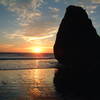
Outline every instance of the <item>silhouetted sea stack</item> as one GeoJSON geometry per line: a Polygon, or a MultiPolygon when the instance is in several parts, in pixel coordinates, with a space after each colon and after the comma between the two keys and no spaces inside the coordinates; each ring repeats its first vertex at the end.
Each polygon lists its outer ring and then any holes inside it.
{"type": "Polygon", "coordinates": [[[65,65],[80,64],[95,63],[96,59],[97,58],[95,57],[100,55],[99,52],[100,40],[94,27],[86,12],[83,8],[76,6],[70,5],[66,10],[66,12],[64,18],[63,18],[58,31],[56,39],[54,46],[54,54],[56,59],[61,63],[65,65]]]}
{"type": "Polygon", "coordinates": [[[75,6],[69,6],[66,10],[66,12],[64,17],[60,25],[57,35],[54,47],[54,54],[56,59],[62,64],[58,70],[55,74],[54,81],[55,89],[61,94],[64,99],[65,100],[67,100],[67,98],[74,98],[69,100],[97,100],[98,97],[100,100],[100,81],[99,83],[100,75],[100,37],[98,36],[96,31],[93,25],[86,12],[83,8],[75,6]],[[76,98],[80,98],[78,99],[74,99],[76,98]]]}

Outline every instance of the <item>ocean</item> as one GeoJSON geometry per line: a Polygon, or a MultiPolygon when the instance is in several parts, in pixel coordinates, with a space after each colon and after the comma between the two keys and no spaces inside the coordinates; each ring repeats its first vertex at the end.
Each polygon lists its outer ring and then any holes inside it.
{"type": "Polygon", "coordinates": [[[0,70],[11,70],[26,69],[30,69],[39,68],[37,69],[44,68],[51,68],[56,67],[54,66],[58,63],[57,62],[55,59],[53,54],[49,53],[43,53],[39,54],[38,52],[38,54],[30,53],[0,53],[0,70]]]}
{"type": "Polygon", "coordinates": [[[57,96],[55,88],[53,82],[54,77],[55,73],[57,70],[57,60],[55,59],[53,54],[48,53],[42,54],[24,53],[0,53],[0,100],[59,100],[61,99],[57,96]]]}

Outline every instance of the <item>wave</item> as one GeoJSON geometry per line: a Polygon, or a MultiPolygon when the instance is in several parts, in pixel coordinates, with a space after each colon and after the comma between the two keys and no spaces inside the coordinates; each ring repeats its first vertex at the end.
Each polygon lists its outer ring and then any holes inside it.
{"type": "Polygon", "coordinates": [[[47,59],[42,58],[44,59],[40,58],[42,59],[39,59],[35,60],[37,59],[33,60],[25,60],[27,59],[23,60],[24,59],[19,60],[15,59],[17,60],[10,60],[12,59],[8,60],[7,59],[5,60],[0,60],[0,70],[21,70],[36,69],[45,69],[52,68],[56,68],[56,66],[58,63],[56,59],[49,59],[45,58],[47,59]]]}
{"type": "Polygon", "coordinates": [[[24,58],[0,58],[0,60],[36,60],[49,59],[55,59],[53,57],[43,58],[45,57],[41,58],[28,58],[22,57],[24,58]]]}
{"type": "Polygon", "coordinates": [[[49,67],[37,68],[4,68],[0,69],[1,70],[25,70],[38,69],[53,69],[58,67],[54,66],[53,67],[49,67]]]}
{"type": "Polygon", "coordinates": [[[38,59],[54,59],[54,55],[51,53],[43,53],[39,54],[29,53],[0,53],[0,60],[30,60],[35,59],[33,60],[38,59]]]}

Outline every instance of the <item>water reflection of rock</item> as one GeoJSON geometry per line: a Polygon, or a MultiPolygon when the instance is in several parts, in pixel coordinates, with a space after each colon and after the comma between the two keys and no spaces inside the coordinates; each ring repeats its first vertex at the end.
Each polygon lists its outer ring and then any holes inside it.
{"type": "Polygon", "coordinates": [[[100,88],[99,75],[100,77],[99,72],[98,70],[98,72],[94,72],[82,71],[81,72],[77,70],[73,70],[68,68],[59,68],[56,72],[55,74],[54,81],[55,88],[58,94],[65,100],[68,100],[66,99],[71,100],[69,99],[74,100],[98,100],[95,98],[99,98],[100,100],[100,94],[99,96],[100,92],[99,93],[100,88]]]}

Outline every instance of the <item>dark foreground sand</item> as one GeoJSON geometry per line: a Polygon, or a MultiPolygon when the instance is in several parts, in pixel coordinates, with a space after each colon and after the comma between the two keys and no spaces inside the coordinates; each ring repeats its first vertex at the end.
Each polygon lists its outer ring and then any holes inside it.
{"type": "Polygon", "coordinates": [[[53,68],[51,69],[38,69],[22,70],[0,70],[0,100],[61,100],[56,93],[53,82],[54,74],[56,70],[57,69],[53,68]]]}

